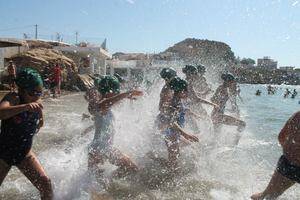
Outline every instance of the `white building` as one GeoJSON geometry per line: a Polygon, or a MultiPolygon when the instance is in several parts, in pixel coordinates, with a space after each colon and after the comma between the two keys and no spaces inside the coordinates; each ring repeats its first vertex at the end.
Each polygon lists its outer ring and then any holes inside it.
{"type": "Polygon", "coordinates": [[[6,64],[6,60],[15,55],[23,52],[28,50],[29,48],[25,45],[24,47],[24,41],[22,40],[7,38],[0,38],[0,72],[2,72],[5,70],[6,64]]]}
{"type": "Polygon", "coordinates": [[[100,47],[88,47],[70,46],[61,47],[63,46],[57,46],[53,48],[57,50],[58,50],[70,55],[73,59],[75,63],[79,66],[79,70],[81,74],[106,74],[106,60],[111,58],[112,57],[109,53],[109,52],[104,49],[100,47]],[[82,62],[84,62],[87,61],[86,65],[82,62]]]}
{"type": "Polygon", "coordinates": [[[279,62],[275,61],[269,57],[265,56],[265,57],[258,59],[257,60],[257,67],[258,67],[271,70],[277,69],[277,65],[278,63],[279,62]]]}

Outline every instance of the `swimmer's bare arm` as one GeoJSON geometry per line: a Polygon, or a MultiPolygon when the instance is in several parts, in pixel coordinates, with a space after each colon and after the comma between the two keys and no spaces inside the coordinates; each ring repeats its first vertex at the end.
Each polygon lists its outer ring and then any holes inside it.
{"type": "Polygon", "coordinates": [[[143,95],[143,92],[141,91],[136,90],[132,90],[130,91],[115,95],[115,96],[109,98],[105,98],[100,101],[98,105],[100,109],[101,112],[107,112],[107,111],[111,106],[125,98],[130,98],[134,96],[139,96],[143,95]]]}
{"type": "Polygon", "coordinates": [[[186,110],[187,114],[188,114],[199,119],[207,119],[205,117],[197,114],[189,109],[186,110]]]}
{"type": "Polygon", "coordinates": [[[296,136],[300,135],[300,112],[297,112],[288,120],[280,132],[278,137],[279,143],[280,143],[282,147],[286,141],[287,141],[288,137],[296,136]]]}
{"type": "Polygon", "coordinates": [[[90,132],[94,129],[94,127],[96,126],[92,125],[88,127],[82,132],[81,136],[82,135],[83,136],[90,132]]]}
{"type": "Polygon", "coordinates": [[[0,104],[0,120],[7,119],[12,117],[16,115],[25,111],[39,111],[43,109],[43,107],[41,103],[39,102],[34,102],[25,104],[17,105],[19,101],[18,97],[15,95],[8,94],[0,104]]]}
{"type": "Polygon", "coordinates": [[[174,124],[173,122],[173,128],[175,128],[179,131],[181,136],[183,136],[183,137],[191,142],[199,142],[199,140],[197,136],[190,134],[189,134],[186,132],[175,122],[174,124]]]}
{"type": "Polygon", "coordinates": [[[165,90],[162,89],[160,96],[159,109],[159,111],[163,111],[164,109],[169,107],[170,105],[167,103],[171,100],[169,99],[172,98],[172,94],[171,94],[165,90]]]}
{"type": "Polygon", "coordinates": [[[201,98],[197,95],[194,89],[195,88],[191,89],[194,91],[192,92],[195,99],[197,99],[198,102],[210,105],[215,107],[219,106],[216,104],[201,98]]]}
{"type": "Polygon", "coordinates": [[[39,112],[39,122],[37,130],[38,133],[39,131],[43,126],[44,124],[44,119],[43,112],[41,109],[39,112]]]}

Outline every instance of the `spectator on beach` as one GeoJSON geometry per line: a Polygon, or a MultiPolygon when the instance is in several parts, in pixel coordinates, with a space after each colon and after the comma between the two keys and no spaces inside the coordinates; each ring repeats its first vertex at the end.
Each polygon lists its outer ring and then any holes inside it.
{"type": "Polygon", "coordinates": [[[15,80],[16,78],[16,67],[14,63],[12,62],[14,61],[9,61],[9,64],[7,68],[8,76],[8,83],[10,88],[10,92],[14,92],[16,88],[15,80]]]}
{"type": "Polygon", "coordinates": [[[56,94],[59,95],[61,94],[61,88],[60,90],[61,84],[61,68],[57,62],[52,70],[51,76],[50,80],[51,78],[51,88],[53,95],[53,97],[56,97],[56,94]]]}
{"type": "Polygon", "coordinates": [[[50,67],[48,64],[47,67],[46,65],[42,73],[43,83],[44,81],[44,87],[45,89],[49,89],[50,87],[50,78],[51,74],[50,67]]]}

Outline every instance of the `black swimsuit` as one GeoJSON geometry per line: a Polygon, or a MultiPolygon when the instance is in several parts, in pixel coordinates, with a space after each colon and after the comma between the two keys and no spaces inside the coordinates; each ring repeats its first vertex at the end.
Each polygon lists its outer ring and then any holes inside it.
{"type": "Polygon", "coordinates": [[[298,166],[289,161],[284,155],[282,155],[279,160],[277,165],[277,169],[280,174],[286,177],[295,182],[300,183],[300,166],[298,166]]]}
{"type": "Polygon", "coordinates": [[[4,160],[8,165],[16,165],[21,163],[31,149],[33,137],[37,130],[39,118],[39,112],[30,112],[26,111],[7,119],[1,121],[0,144],[0,159],[4,160]]]}

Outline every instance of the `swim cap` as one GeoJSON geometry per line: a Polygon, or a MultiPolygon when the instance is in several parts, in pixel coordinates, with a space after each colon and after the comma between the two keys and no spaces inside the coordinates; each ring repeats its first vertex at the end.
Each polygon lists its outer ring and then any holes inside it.
{"type": "Polygon", "coordinates": [[[117,78],[120,83],[126,82],[125,81],[125,79],[117,73],[114,73],[114,76],[117,78]]]}
{"type": "Polygon", "coordinates": [[[185,74],[197,74],[198,71],[196,67],[192,65],[186,65],[183,69],[182,67],[182,72],[185,74]]]}
{"type": "Polygon", "coordinates": [[[177,74],[175,70],[176,69],[174,69],[170,67],[166,68],[163,68],[160,73],[160,76],[164,79],[169,79],[169,80],[175,77],[177,74]]]}
{"type": "Polygon", "coordinates": [[[199,73],[205,73],[206,71],[206,67],[204,65],[200,64],[198,66],[197,64],[197,69],[199,73]]]}
{"type": "Polygon", "coordinates": [[[99,84],[101,80],[101,78],[99,77],[94,77],[94,86],[97,88],[99,88],[99,84]]]}
{"type": "Polygon", "coordinates": [[[221,79],[225,81],[225,82],[234,81],[236,80],[234,76],[232,74],[228,73],[225,73],[221,75],[221,79]]]}
{"type": "Polygon", "coordinates": [[[98,86],[98,91],[103,95],[107,94],[108,93],[119,93],[120,91],[120,83],[117,78],[113,76],[107,75],[108,76],[105,76],[99,81],[98,86]]]}
{"type": "Polygon", "coordinates": [[[172,79],[170,83],[170,86],[173,91],[174,89],[174,92],[177,92],[186,91],[187,89],[188,84],[187,81],[184,80],[178,77],[176,77],[172,79]]]}
{"type": "Polygon", "coordinates": [[[33,90],[37,87],[39,86],[43,87],[43,81],[40,75],[37,70],[27,67],[25,67],[18,73],[16,79],[16,83],[18,87],[27,90],[33,90]]]}

